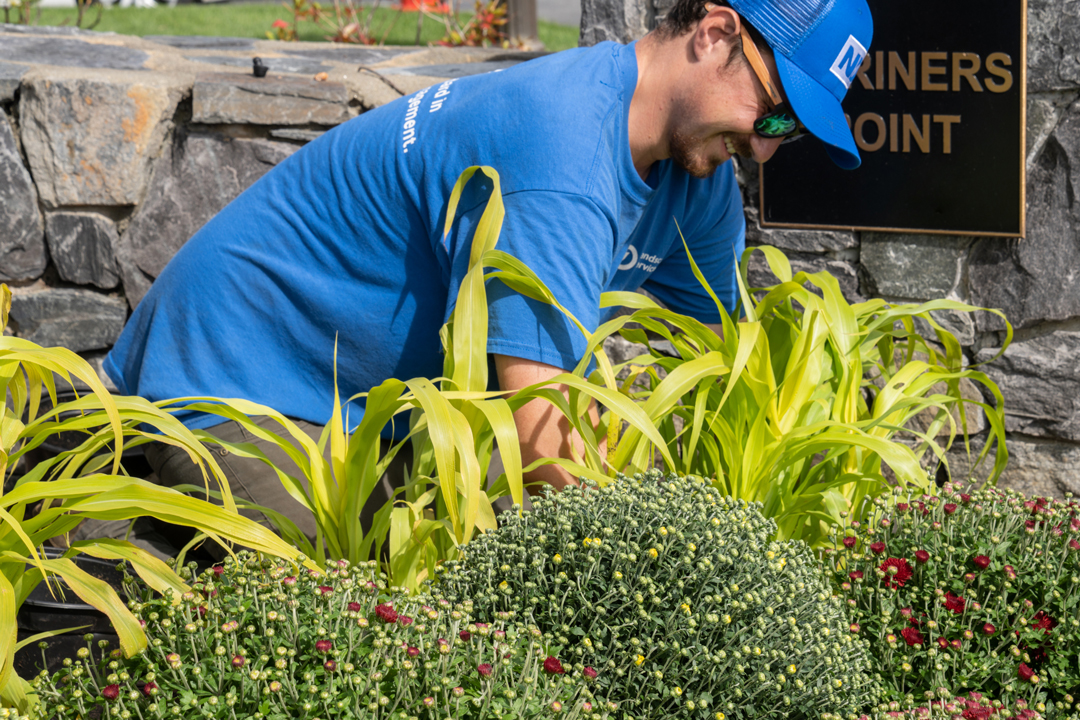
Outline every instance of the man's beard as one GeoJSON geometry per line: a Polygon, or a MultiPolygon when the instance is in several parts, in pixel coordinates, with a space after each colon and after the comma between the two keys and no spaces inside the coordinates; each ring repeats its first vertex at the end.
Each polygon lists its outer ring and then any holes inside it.
{"type": "MultiPolygon", "coordinates": [[[[675,129],[671,136],[669,148],[673,162],[691,176],[700,179],[710,178],[715,172],[719,164],[705,154],[705,147],[707,143],[697,137],[675,129]]],[[[752,154],[749,149],[742,147],[742,138],[731,138],[737,154],[748,157],[752,154]]]]}

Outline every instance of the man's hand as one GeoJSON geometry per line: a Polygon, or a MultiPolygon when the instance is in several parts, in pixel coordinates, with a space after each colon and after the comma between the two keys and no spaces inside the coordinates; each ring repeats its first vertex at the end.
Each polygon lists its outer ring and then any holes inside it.
{"type": "MultiPolygon", "coordinates": [[[[544,400],[538,398],[521,407],[514,416],[520,440],[523,465],[527,465],[539,458],[548,457],[571,458],[571,441],[579,455],[584,455],[584,445],[579,435],[571,430],[568,420],[554,407],[544,400]]],[[[495,354],[494,358],[500,387],[504,391],[514,391],[549,379],[565,372],[560,368],[542,363],[509,356],[495,354]]],[[[534,484],[542,481],[559,491],[568,485],[578,485],[577,479],[558,465],[551,464],[543,466],[525,475],[525,483],[534,483],[529,489],[530,494],[537,494],[541,491],[534,484]]],[[[595,428],[600,423],[594,403],[589,409],[589,417],[595,428]]],[[[601,453],[606,452],[606,438],[601,441],[601,453]]],[[[566,395],[568,391],[565,385],[555,386],[566,395]]]]}

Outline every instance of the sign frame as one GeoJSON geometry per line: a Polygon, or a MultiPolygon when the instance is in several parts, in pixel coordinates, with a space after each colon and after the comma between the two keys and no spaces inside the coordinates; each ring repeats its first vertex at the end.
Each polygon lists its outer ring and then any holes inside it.
{"type": "MultiPolygon", "coordinates": [[[[1026,235],[1026,185],[1027,73],[1028,17],[1028,0],[1019,0],[1021,5],[1019,83],[1020,104],[1019,123],[1019,211],[1017,232],[911,227],[893,227],[885,225],[849,225],[824,223],[770,222],[766,220],[766,175],[764,163],[759,163],[758,171],[759,181],[758,195],[759,225],[766,229],[794,229],[885,232],[890,233],[1018,238],[1023,239],[1026,235]]],[[[875,51],[872,43],[870,52],[875,51]]]]}

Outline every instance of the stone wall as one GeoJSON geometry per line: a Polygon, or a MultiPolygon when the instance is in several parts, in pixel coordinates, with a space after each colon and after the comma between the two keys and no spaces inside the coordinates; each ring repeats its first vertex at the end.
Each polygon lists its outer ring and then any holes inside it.
{"type": "MultiPolygon", "coordinates": [[[[879,297],[895,301],[921,301],[945,297],[1002,310],[1016,329],[1014,341],[1002,358],[982,369],[1001,386],[1005,401],[1010,461],[1003,483],[1026,492],[1060,496],[1065,492],[1080,493],[1080,198],[1080,4],[1078,0],[1028,0],[1027,169],[1027,235],[1026,239],[763,229],[757,223],[757,167],[744,162],[739,170],[748,225],[748,244],[768,244],[785,250],[796,270],[830,270],[851,299],[879,297]]],[[[583,0],[581,38],[586,45],[608,39],[625,42],[642,36],[673,3],[669,0],[583,0]]],[[[948,314],[940,320],[956,334],[972,364],[990,359],[1002,345],[1004,325],[995,314],[948,314]]],[[[758,265],[755,275],[765,285],[767,270],[758,265]]],[[[956,458],[959,471],[965,470],[964,458],[956,458]]]]}
{"type": "Polygon", "coordinates": [[[335,46],[329,43],[287,43],[238,38],[192,37],[134,37],[61,28],[0,25],[0,279],[13,289],[10,329],[42,345],[63,345],[97,363],[116,340],[128,316],[171,257],[198,228],[263,174],[308,141],[357,114],[449,78],[504,68],[535,54],[481,49],[335,46]],[[251,68],[256,55],[270,69],[265,78],[254,78],[251,68]]]}

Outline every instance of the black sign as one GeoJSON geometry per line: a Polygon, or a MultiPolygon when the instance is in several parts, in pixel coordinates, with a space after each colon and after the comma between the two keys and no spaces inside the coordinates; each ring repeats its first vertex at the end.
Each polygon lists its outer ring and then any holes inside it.
{"type": "Polygon", "coordinates": [[[761,169],[761,218],[763,226],[917,231],[978,235],[1024,236],[1024,161],[1026,0],[910,0],[868,0],[874,20],[873,44],[843,104],[863,160],[859,170],[840,170],[828,159],[820,142],[811,137],[781,147],[761,169]]]}

